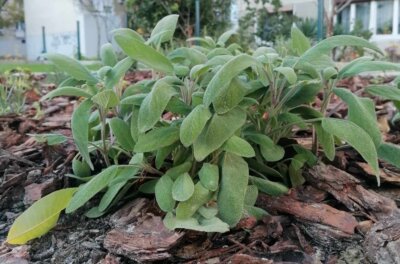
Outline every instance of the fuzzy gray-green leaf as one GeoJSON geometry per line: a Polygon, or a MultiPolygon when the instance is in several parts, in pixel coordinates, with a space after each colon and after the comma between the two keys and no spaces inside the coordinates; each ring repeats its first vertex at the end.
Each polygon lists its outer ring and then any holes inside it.
{"type": "Polygon", "coordinates": [[[183,173],[175,180],[172,189],[172,195],[175,201],[185,201],[189,199],[193,194],[194,190],[194,184],[192,179],[188,173],[183,173]]]}
{"type": "Polygon", "coordinates": [[[226,153],[224,156],[222,163],[222,171],[221,184],[217,200],[219,212],[219,216],[221,220],[227,223],[231,226],[235,226],[239,221],[243,214],[244,204],[249,176],[249,169],[246,161],[242,158],[234,154],[226,153]]]}
{"type": "Polygon", "coordinates": [[[203,130],[202,132],[193,145],[195,159],[198,161],[202,161],[210,154],[214,151],[221,147],[238,129],[242,127],[246,120],[246,113],[238,107],[222,115],[215,114],[203,130]]]}
{"type": "Polygon", "coordinates": [[[138,126],[139,132],[145,132],[152,128],[160,119],[162,114],[169,102],[172,97],[177,94],[176,90],[164,79],[160,79],[160,80],[156,82],[153,88],[149,94],[145,98],[142,103],[140,107],[138,119],[138,126]]]}
{"type": "Polygon", "coordinates": [[[207,122],[211,118],[211,114],[208,108],[200,104],[194,108],[191,112],[183,121],[181,125],[180,132],[180,139],[183,145],[187,147],[191,145],[197,138],[200,134],[207,122]]]}
{"type": "Polygon", "coordinates": [[[71,128],[74,141],[82,157],[87,163],[92,170],[94,168],[90,158],[88,147],[89,143],[89,138],[88,140],[89,132],[89,123],[90,111],[93,105],[89,99],[82,102],[74,112],[73,112],[71,120],[71,128]]]}

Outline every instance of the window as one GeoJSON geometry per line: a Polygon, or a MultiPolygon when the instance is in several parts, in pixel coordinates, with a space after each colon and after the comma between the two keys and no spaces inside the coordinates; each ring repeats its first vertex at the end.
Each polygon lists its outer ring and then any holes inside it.
{"type": "Polygon", "coordinates": [[[340,12],[337,16],[337,23],[338,23],[340,27],[341,33],[348,33],[350,30],[350,6],[348,6],[340,12]]]}
{"type": "Polygon", "coordinates": [[[356,15],[355,22],[361,26],[363,30],[367,30],[369,29],[370,13],[370,2],[365,2],[363,3],[357,3],[356,6],[356,15]]]}
{"type": "Polygon", "coordinates": [[[378,1],[377,4],[377,33],[380,34],[391,34],[393,29],[393,0],[386,0],[382,1],[378,1]]]}

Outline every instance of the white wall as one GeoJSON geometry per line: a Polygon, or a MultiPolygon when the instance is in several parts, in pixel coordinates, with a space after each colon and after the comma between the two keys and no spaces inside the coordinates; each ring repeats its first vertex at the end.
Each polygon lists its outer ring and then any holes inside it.
{"type": "Polygon", "coordinates": [[[46,36],[46,44],[47,52],[55,52],[64,54],[70,56],[74,55],[76,51],[76,31],[77,11],[74,7],[73,0],[25,0],[24,5],[26,32],[27,60],[35,60],[41,55],[43,50],[42,37],[42,27],[45,26],[46,36]]]}
{"type": "Polygon", "coordinates": [[[15,28],[12,28],[8,29],[3,29],[1,30],[0,41],[0,56],[3,57],[8,57],[8,56],[20,58],[24,58],[26,54],[26,46],[23,41],[23,38],[17,38],[16,36],[16,32],[15,28]]]}
{"type": "Polygon", "coordinates": [[[46,31],[46,44],[47,52],[52,52],[61,53],[70,56],[76,56],[77,52],[77,21],[80,21],[80,32],[81,54],[85,57],[93,58],[97,57],[99,47],[110,40],[109,33],[112,29],[126,26],[126,16],[118,2],[114,0],[110,0],[114,6],[111,14],[99,14],[93,15],[80,6],[79,1],[75,0],[24,0],[25,10],[27,57],[30,60],[36,60],[42,53],[43,48],[42,39],[42,26],[44,26],[46,31]],[[96,23],[99,23],[100,33],[96,24],[96,23]],[[98,38],[100,35],[100,45],[98,45],[98,38]]]}

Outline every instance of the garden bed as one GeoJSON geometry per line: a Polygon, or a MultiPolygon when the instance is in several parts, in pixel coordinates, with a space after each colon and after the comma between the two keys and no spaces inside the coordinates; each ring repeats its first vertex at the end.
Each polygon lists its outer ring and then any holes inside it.
{"type": "MultiPolygon", "coordinates": [[[[15,218],[36,200],[55,190],[77,185],[77,180],[64,176],[71,171],[70,163],[76,152],[71,139],[59,146],[50,146],[45,143],[39,143],[26,134],[47,133],[59,133],[70,138],[70,119],[74,106],[77,102],[76,98],[59,98],[42,103],[43,118],[35,119],[36,110],[28,105],[22,115],[5,115],[0,117],[0,229],[0,263],[135,263],[139,262],[164,263],[168,262],[185,263],[358,263],[395,263],[400,260],[400,214],[397,207],[400,203],[400,180],[399,171],[383,162],[381,172],[382,187],[377,188],[375,178],[369,167],[352,149],[346,148],[337,152],[335,160],[329,165],[321,164],[305,172],[307,184],[290,190],[289,194],[281,197],[259,196],[256,204],[271,214],[258,221],[253,217],[242,219],[236,227],[229,232],[222,234],[214,233],[210,234],[184,230],[168,231],[162,223],[163,212],[159,210],[152,196],[138,198],[133,194],[124,199],[108,214],[97,219],[89,219],[83,214],[90,204],[74,213],[62,216],[57,226],[49,233],[22,246],[11,246],[4,243],[8,231],[15,218]]],[[[396,126],[389,126],[388,121],[392,112],[390,105],[377,101],[379,115],[385,138],[391,142],[398,143],[400,139],[396,126]]],[[[373,80],[369,77],[361,78],[353,77],[342,84],[355,93],[373,80]]],[[[333,99],[327,110],[336,115],[344,116],[347,110],[333,99]]],[[[131,73],[125,78],[132,82],[148,77],[148,73],[131,73]]],[[[297,141],[309,148],[310,134],[299,134],[297,141]]],[[[95,198],[93,203],[97,204],[99,198],[95,198]]],[[[46,86],[44,90],[53,88],[46,86]]]]}

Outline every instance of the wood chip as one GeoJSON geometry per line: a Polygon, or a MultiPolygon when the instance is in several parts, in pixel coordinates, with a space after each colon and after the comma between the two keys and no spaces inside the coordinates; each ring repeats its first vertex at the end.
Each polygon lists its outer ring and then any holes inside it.
{"type": "Polygon", "coordinates": [[[171,257],[169,250],[176,245],[184,233],[180,233],[168,230],[167,230],[162,221],[160,216],[147,215],[135,226],[130,225],[114,229],[107,233],[104,243],[104,247],[111,253],[125,256],[138,262],[148,262],[165,260],[171,257]]]}
{"type": "Polygon", "coordinates": [[[361,186],[359,180],[348,173],[333,166],[320,164],[320,165],[315,166],[305,174],[306,179],[314,186],[322,190],[325,190],[334,196],[339,201],[345,205],[349,209],[353,211],[360,211],[374,219],[380,219],[399,211],[394,201],[388,198],[384,197],[373,191],[367,190],[361,186]]]}
{"type": "Polygon", "coordinates": [[[306,203],[298,201],[287,195],[279,197],[272,197],[263,194],[259,196],[258,203],[259,206],[265,209],[269,212],[276,212],[289,214],[294,216],[299,219],[330,226],[350,235],[354,234],[354,230],[358,223],[352,215],[344,211],[338,210],[328,205],[320,203],[306,203]]]}

